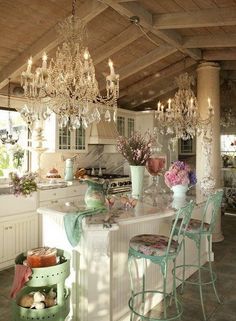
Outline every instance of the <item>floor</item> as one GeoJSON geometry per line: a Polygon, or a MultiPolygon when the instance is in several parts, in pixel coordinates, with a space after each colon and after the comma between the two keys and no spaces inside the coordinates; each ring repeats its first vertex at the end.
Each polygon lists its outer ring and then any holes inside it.
{"type": "MultiPolygon", "coordinates": [[[[208,285],[204,291],[204,299],[206,303],[206,312],[209,321],[236,321],[236,239],[235,235],[236,227],[236,216],[222,216],[222,229],[225,238],[223,242],[213,244],[213,250],[215,254],[214,270],[216,270],[218,275],[217,286],[218,292],[223,304],[221,305],[216,302],[212,288],[208,285]]],[[[182,321],[201,321],[202,317],[198,289],[191,285],[187,285],[183,295],[180,297],[183,304],[184,312],[182,317],[182,321]]],[[[11,321],[11,301],[9,297],[10,288],[12,283],[14,270],[11,268],[0,272],[0,321],[11,321]]]]}

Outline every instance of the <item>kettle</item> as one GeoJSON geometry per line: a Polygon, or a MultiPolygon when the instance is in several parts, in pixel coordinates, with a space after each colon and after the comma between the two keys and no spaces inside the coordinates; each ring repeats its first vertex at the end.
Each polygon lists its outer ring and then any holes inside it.
{"type": "Polygon", "coordinates": [[[62,157],[63,161],[65,161],[65,170],[64,175],[65,175],[64,177],[65,181],[72,181],[74,177],[73,170],[73,168],[74,162],[77,156],[76,155],[71,158],[65,159],[66,158],[62,157]]]}

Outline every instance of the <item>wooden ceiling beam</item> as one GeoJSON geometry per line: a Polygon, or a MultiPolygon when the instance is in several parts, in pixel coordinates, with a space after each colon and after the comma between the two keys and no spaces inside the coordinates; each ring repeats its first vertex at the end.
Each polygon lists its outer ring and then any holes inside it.
{"type": "Polygon", "coordinates": [[[128,45],[137,39],[143,36],[142,32],[134,25],[129,26],[129,27],[106,43],[98,48],[93,52],[93,57],[94,57],[93,61],[95,65],[101,62],[112,55],[128,45]]]}
{"type": "MultiPolygon", "coordinates": [[[[177,50],[166,46],[162,46],[153,50],[144,56],[140,58],[135,60],[129,64],[123,67],[117,71],[115,72],[120,75],[119,76],[120,80],[122,80],[129,77],[138,72],[163,59],[171,55],[177,51],[177,50]]],[[[105,85],[103,84],[100,89],[102,91],[105,89],[105,85]]]]}
{"type": "Polygon", "coordinates": [[[209,50],[204,50],[203,53],[203,59],[209,61],[213,61],[230,60],[236,60],[236,48],[234,49],[227,49],[209,50]]]}
{"type": "MultiPolygon", "coordinates": [[[[158,97],[168,93],[168,92],[173,90],[177,88],[176,80],[175,82],[174,80],[174,76],[176,77],[183,71],[181,71],[175,75],[169,75],[168,77],[159,79],[160,80],[148,88],[143,92],[136,93],[135,98],[136,96],[135,100],[133,99],[134,95],[131,96],[132,98],[125,99],[125,96],[122,101],[122,99],[118,101],[119,105],[124,106],[126,105],[128,109],[133,109],[140,105],[147,103],[158,97]],[[152,86],[155,85],[155,87],[152,86]]],[[[196,62],[195,65],[189,65],[189,67],[184,69],[184,71],[190,73],[188,74],[192,74],[195,72],[196,66],[196,62]]]]}
{"type": "Polygon", "coordinates": [[[163,40],[168,44],[191,57],[196,60],[202,59],[201,50],[197,49],[191,49],[182,47],[182,39],[181,35],[173,30],[161,30],[153,25],[153,15],[142,7],[139,3],[128,2],[126,3],[120,3],[116,0],[103,0],[101,1],[111,7],[120,14],[128,19],[133,16],[139,16],[140,20],[139,24],[146,29],[154,34],[158,37],[163,40]]]}
{"type": "MultiPolygon", "coordinates": [[[[58,46],[61,41],[58,37],[58,35],[54,27],[46,33],[38,40],[29,47],[23,52],[15,59],[2,69],[0,75],[0,89],[7,85],[8,81],[8,78],[14,78],[18,76],[24,69],[26,65],[26,63],[31,55],[34,61],[40,59],[43,53],[43,52],[47,52],[53,49],[58,46]]],[[[103,12],[107,7],[107,6],[94,0],[90,1],[87,1],[82,4],[79,9],[78,12],[79,17],[86,23],[90,21],[96,16],[103,12]]]]}
{"type": "Polygon", "coordinates": [[[161,70],[156,73],[149,76],[122,90],[120,90],[119,97],[120,98],[124,97],[125,96],[130,96],[140,91],[149,86],[154,84],[158,86],[159,83],[162,83],[163,80],[171,76],[173,77],[180,73],[185,71],[185,69],[190,67],[194,65],[196,65],[196,61],[189,57],[187,57],[187,58],[177,62],[161,70]]]}
{"type": "Polygon", "coordinates": [[[211,48],[236,47],[236,34],[217,34],[215,35],[203,36],[199,36],[183,37],[183,46],[187,48],[211,48]]]}
{"type": "Polygon", "coordinates": [[[236,58],[235,56],[235,61],[225,61],[221,62],[221,69],[224,70],[236,70],[236,58]]]}
{"type": "Polygon", "coordinates": [[[236,12],[235,7],[229,7],[227,8],[215,8],[199,10],[195,11],[171,13],[165,14],[157,14],[153,16],[153,25],[160,30],[165,29],[170,29],[199,28],[206,27],[225,26],[236,25],[236,12]]]}
{"type": "MultiPolygon", "coordinates": [[[[145,98],[140,99],[134,104],[130,104],[128,107],[129,110],[133,110],[138,107],[142,105],[146,104],[150,102],[151,103],[152,101],[160,96],[166,95],[167,94],[172,91],[177,89],[177,85],[175,83],[165,82],[164,81],[163,85],[156,89],[155,94],[152,95],[147,98],[143,99],[145,98]]],[[[123,106],[126,108],[125,103],[123,106]]]]}

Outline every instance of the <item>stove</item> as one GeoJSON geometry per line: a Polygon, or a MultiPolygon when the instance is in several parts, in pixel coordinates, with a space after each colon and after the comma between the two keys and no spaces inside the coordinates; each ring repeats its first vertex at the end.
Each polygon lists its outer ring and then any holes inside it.
{"type": "Polygon", "coordinates": [[[111,174],[107,173],[109,174],[104,174],[100,176],[96,175],[97,176],[90,176],[93,177],[103,178],[105,181],[104,187],[106,191],[106,194],[110,194],[127,193],[131,191],[131,181],[129,176],[128,175],[112,174],[111,174]]]}

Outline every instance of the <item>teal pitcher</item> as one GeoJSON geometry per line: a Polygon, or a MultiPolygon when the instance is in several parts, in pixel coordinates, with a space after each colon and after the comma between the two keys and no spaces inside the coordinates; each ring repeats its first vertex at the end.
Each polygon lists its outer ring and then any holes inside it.
{"type": "Polygon", "coordinates": [[[87,208],[96,208],[101,207],[105,205],[105,195],[103,187],[103,185],[105,181],[104,179],[85,179],[85,183],[86,181],[88,185],[88,188],[85,194],[85,196],[84,200],[87,208]]]}

